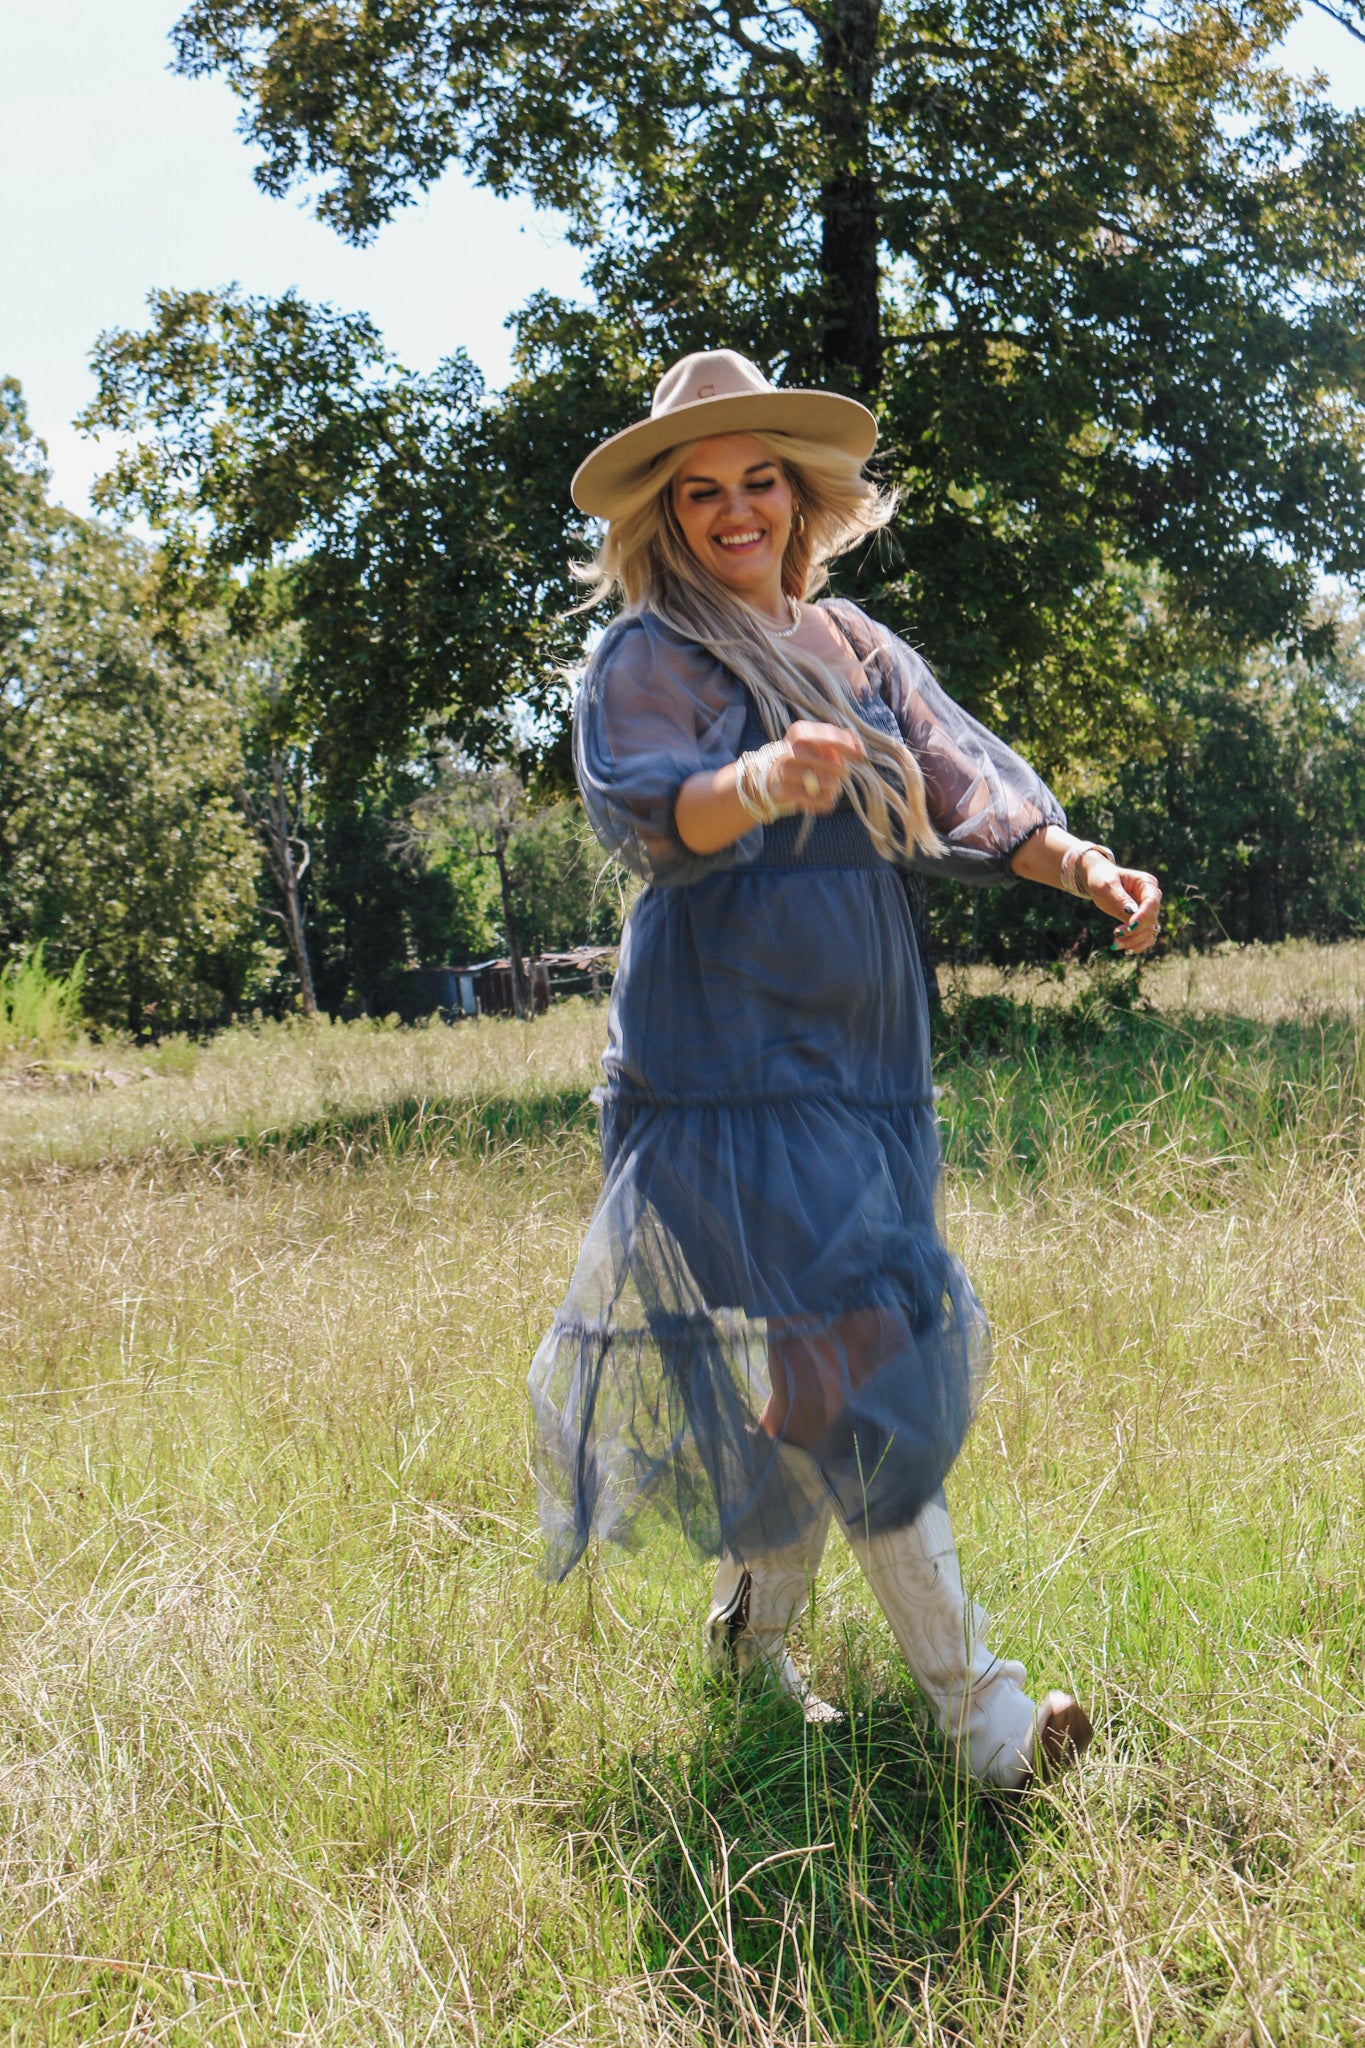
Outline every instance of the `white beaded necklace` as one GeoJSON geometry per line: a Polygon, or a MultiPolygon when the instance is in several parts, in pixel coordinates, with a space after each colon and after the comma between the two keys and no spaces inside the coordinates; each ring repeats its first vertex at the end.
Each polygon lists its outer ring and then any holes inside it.
{"type": "Polygon", "coordinates": [[[802,616],[799,603],[789,593],[784,593],[792,621],[791,625],[784,629],[778,629],[770,625],[766,628],[774,638],[785,639],[792,637],[800,627],[802,616]]]}

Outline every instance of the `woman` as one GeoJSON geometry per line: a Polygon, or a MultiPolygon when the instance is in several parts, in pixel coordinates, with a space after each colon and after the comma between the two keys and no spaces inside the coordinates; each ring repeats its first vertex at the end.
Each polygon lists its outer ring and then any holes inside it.
{"type": "Polygon", "coordinates": [[[624,1539],[643,1500],[666,1506],[719,1562],[708,1628],[713,1653],[741,1671],[765,1671],[821,1718],[784,1645],[804,1608],[832,1518],[839,1521],[942,1730],[970,1771],[1010,1788],[1071,1762],[1090,1740],[1089,1720],[1064,1693],[1029,1699],[1021,1666],[989,1655],[984,1614],[964,1596],[941,1486],[965,1435],[986,1364],[987,1326],[964,1272],[944,1247],[935,1218],[941,1159],[930,1085],[926,996],[904,882],[906,865],[984,883],[1024,876],[1089,898],[1118,921],[1117,947],[1134,954],[1152,945],[1161,896],[1155,880],[1068,834],[1060,806],[1024,762],[951,703],[913,651],[846,601],[814,601],[830,559],[888,520],[892,506],[861,473],[877,431],[866,409],[837,394],[775,390],[745,358],[724,350],[684,358],[660,380],[650,417],[594,450],[573,481],[579,509],[609,523],[592,577],[596,597],[619,593],[623,609],[590,660],[574,713],[578,781],[599,836],[650,882],[628,919],[611,1009],[602,1109],[605,1185],[566,1301],[533,1364],[543,1523],[561,1577],[595,1536],[624,1539]]]}

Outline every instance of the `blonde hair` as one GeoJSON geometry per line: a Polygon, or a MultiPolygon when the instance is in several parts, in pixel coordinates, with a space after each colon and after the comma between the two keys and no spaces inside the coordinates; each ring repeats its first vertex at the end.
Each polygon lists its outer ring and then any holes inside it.
{"type": "MultiPolygon", "coordinates": [[[[791,721],[805,719],[836,725],[858,734],[867,753],[847,774],[846,791],[882,857],[896,861],[914,850],[935,851],[941,845],[928,817],[921,771],[909,749],[864,719],[834,667],[777,639],[750,606],[734,596],[691,554],[674,511],[672,483],[698,442],[662,454],[626,494],[592,563],[575,565],[572,574],[589,587],[585,609],[620,593],[623,615],[650,613],[706,651],[738,678],[752,696],[769,739],[782,739],[791,721]]],[[[858,458],[831,447],[776,431],[750,436],[783,467],[805,527],[790,534],[781,567],[782,587],[790,597],[810,599],[828,583],[828,562],[887,524],[896,500],[864,476],[858,458]]]]}

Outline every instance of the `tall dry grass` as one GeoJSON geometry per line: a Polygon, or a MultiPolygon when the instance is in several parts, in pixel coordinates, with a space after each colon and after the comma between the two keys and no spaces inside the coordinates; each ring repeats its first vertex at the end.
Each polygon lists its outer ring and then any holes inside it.
{"type": "Polygon", "coordinates": [[[697,1658],[707,1574],[662,1534],[618,1569],[595,1562],[558,1590],[540,1583],[522,1386],[527,1358],[565,1285],[598,1177],[589,1102],[603,1015],[574,1005],[541,1022],[396,1033],[355,1026],[236,1033],[165,1062],[122,1054],[130,1085],[0,1095],[0,1630],[0,2014],[24,2043],[324,2043],[1324,2043],[1365,2032],[1365,1724],[1362,1720],[1365,1286],[1360,1029],[1365,949],[1293,949],[1157,968],[1136,1005],[1121,976],[1010,987],[975,970],[952,994],[942,1044],[950,1228],[994,1316],[996,1376],[952,1493],[966,1565],[1004,1648],[1091,1701],[1101,1732],[1084,1773],[1013,1809],[954,1781],[847,1557],[831,1548],[803,1655],[851,1711],[843,1727],[814,1732],[769,1699],[711,1693],[697,1658]]]}

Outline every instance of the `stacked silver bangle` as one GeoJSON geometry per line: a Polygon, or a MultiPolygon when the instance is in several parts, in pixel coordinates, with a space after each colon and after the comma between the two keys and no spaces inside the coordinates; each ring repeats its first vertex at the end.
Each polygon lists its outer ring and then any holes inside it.
{"type": "Polygon", "coordinates": [[[1083,842],[1069,848],[1062,858],[1059,879],[1061,888],[1085,901],[1092,900],[1088,889],[1085,885],[1082,865],[1085,855],[1093,851],[1098,852],[1107,860],[1114,864],[1115,857],[1111,849],[1096,842],[1083,842]]]}
{"type": "Polygon", "coordinates": [[[781,805],[770,791],[770,777],[781,755],[783,742],[771,742],[759,749],[741,754],[736,761],[735,789],[738,800],[745,813],[758,824],[769,825],[784,816],[792,814],[796,807],[781,805]]]}

